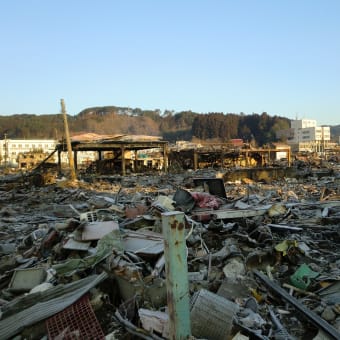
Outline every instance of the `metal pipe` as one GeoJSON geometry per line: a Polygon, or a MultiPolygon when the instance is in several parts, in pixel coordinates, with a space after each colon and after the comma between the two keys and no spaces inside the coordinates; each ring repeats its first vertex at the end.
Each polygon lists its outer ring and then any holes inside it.
{"type": "Polygon", "coordinates": [[[340,339],[340,334],[333,326],[328,323],[323,319],[303,305],[297,300],[286,292],[286,291],[275,283],[269,280],[267,276],[256,270],[254,270],[255,275],[259,277],[265,284],[277,293],[286,301],[291,304],[295,308],[301,312],[317,327],[322,330],[330,336],[335,339],[340,339]]]}
{"type": "Polygon", "coordinates": [[[185,224],[184,213],[176,211],[174,212],[166,212],[162,214],[162,226],[164,238],[164,248],[167,290],[167,297],[169,313],[169,323],[170,339],[178,340],[187,339],[191,334],[190,310],[189,305],[189,288],[187,264],[187,255],[185,237],[185,224]]]}

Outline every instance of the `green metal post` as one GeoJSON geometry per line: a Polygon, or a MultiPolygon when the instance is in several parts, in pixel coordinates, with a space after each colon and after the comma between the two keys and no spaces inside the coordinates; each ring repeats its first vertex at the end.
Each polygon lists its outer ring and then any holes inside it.
{"type": "Polygon", "coordinates": [[[187,265],[187,257],[185,237],[185,228],[184,213],[176,211],[174,212],[167,212],[162,214],[162,226],[164,238],[164,247],[167,290],[167,297],[169,316],[170,339],[177,340],[187,339],[191,334],[190,314],[189,303],[189,289],[187,265]]]}

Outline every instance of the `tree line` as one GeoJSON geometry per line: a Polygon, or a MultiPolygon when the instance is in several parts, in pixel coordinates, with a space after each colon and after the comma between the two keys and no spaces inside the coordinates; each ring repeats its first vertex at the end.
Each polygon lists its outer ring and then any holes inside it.
{"type": "MultiPolygon", "coordinates": [[[[138,134],[160,136],[172,143],[178,140],[206,140],[226,142],[234,138],[240,138],[247,142],[255,142],[260,146],[270,142],[274,142],[278,140],[276,135],[277,131],[289,129],[290,125],[289,119],[278,116],[271,116],[264,112],[260,114],[254,113],[250,115],[218,112],[200,113],[189,111],[176,112],[169,110],[162,112],[158,109],[152,110],[143,110],[139,108],[133,108],[110,106],[88,108],[73,116],[68,115],[68,123],[71,135],[89,132],[108,135],[121,134],[138,134]]],[[[61,114],[49,114],[43,115],[21,114],[9,116],[0,116],[0,139],[3,139],[6,133],[7,138],[16,139],[62,139],[64,135],[63,120],[61,114]]]]}

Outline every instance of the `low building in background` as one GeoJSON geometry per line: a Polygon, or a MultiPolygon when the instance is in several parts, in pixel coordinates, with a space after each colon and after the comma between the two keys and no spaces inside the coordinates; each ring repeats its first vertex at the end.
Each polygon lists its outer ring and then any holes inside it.
{"type": "MultiPolygon", "coordinates": [[[[34,168],[47,158],[49,154],[47,153],[39,152],[33,151],[35,152],[30,152],[20,153],[17,158],[17,167],[24,170],[24,169],[28,170],[34,168]]],[[[50,163],[56,163],[56,159],[52,156],[48,161],[50,163]]]]}

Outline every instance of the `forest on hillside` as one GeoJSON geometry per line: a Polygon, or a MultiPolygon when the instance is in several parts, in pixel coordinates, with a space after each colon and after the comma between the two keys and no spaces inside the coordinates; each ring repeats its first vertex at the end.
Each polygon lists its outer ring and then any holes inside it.
{"type": "MultiPolygon", "coordinates": [[[[171,142],[178,140],[201,140],[219,142],[225,142],[234,138],[241,138],[245,141],[251,141],[260,146],[270,142],[278,141],[277,136],[278,131],[289,129],[290,125],[289,119],[277,116],[271,116],[264,112],[260,114],[254,113],[250,115],[242,114],[213,112],[209,113],[198,113],[190,111],[175,112],[168,110],[163,111],[157,110],[143,110],[139,108],[128,108],[111,106],[87,108],[74,116],[68,116],[68,123],[71,135],[89,132],[100,134],[139,134],[155,136],[160,136],[171,142]]],[[[0,138],[21,139],[45,138],[50,139],[62,139],[64,135],[63,119],[61,114],[36,115],[32,114],[19,114],[8,116],[0,116],[0,138]]],[[[340,126],[332,127],[333,131],[339,132],[340,126]]]]}

